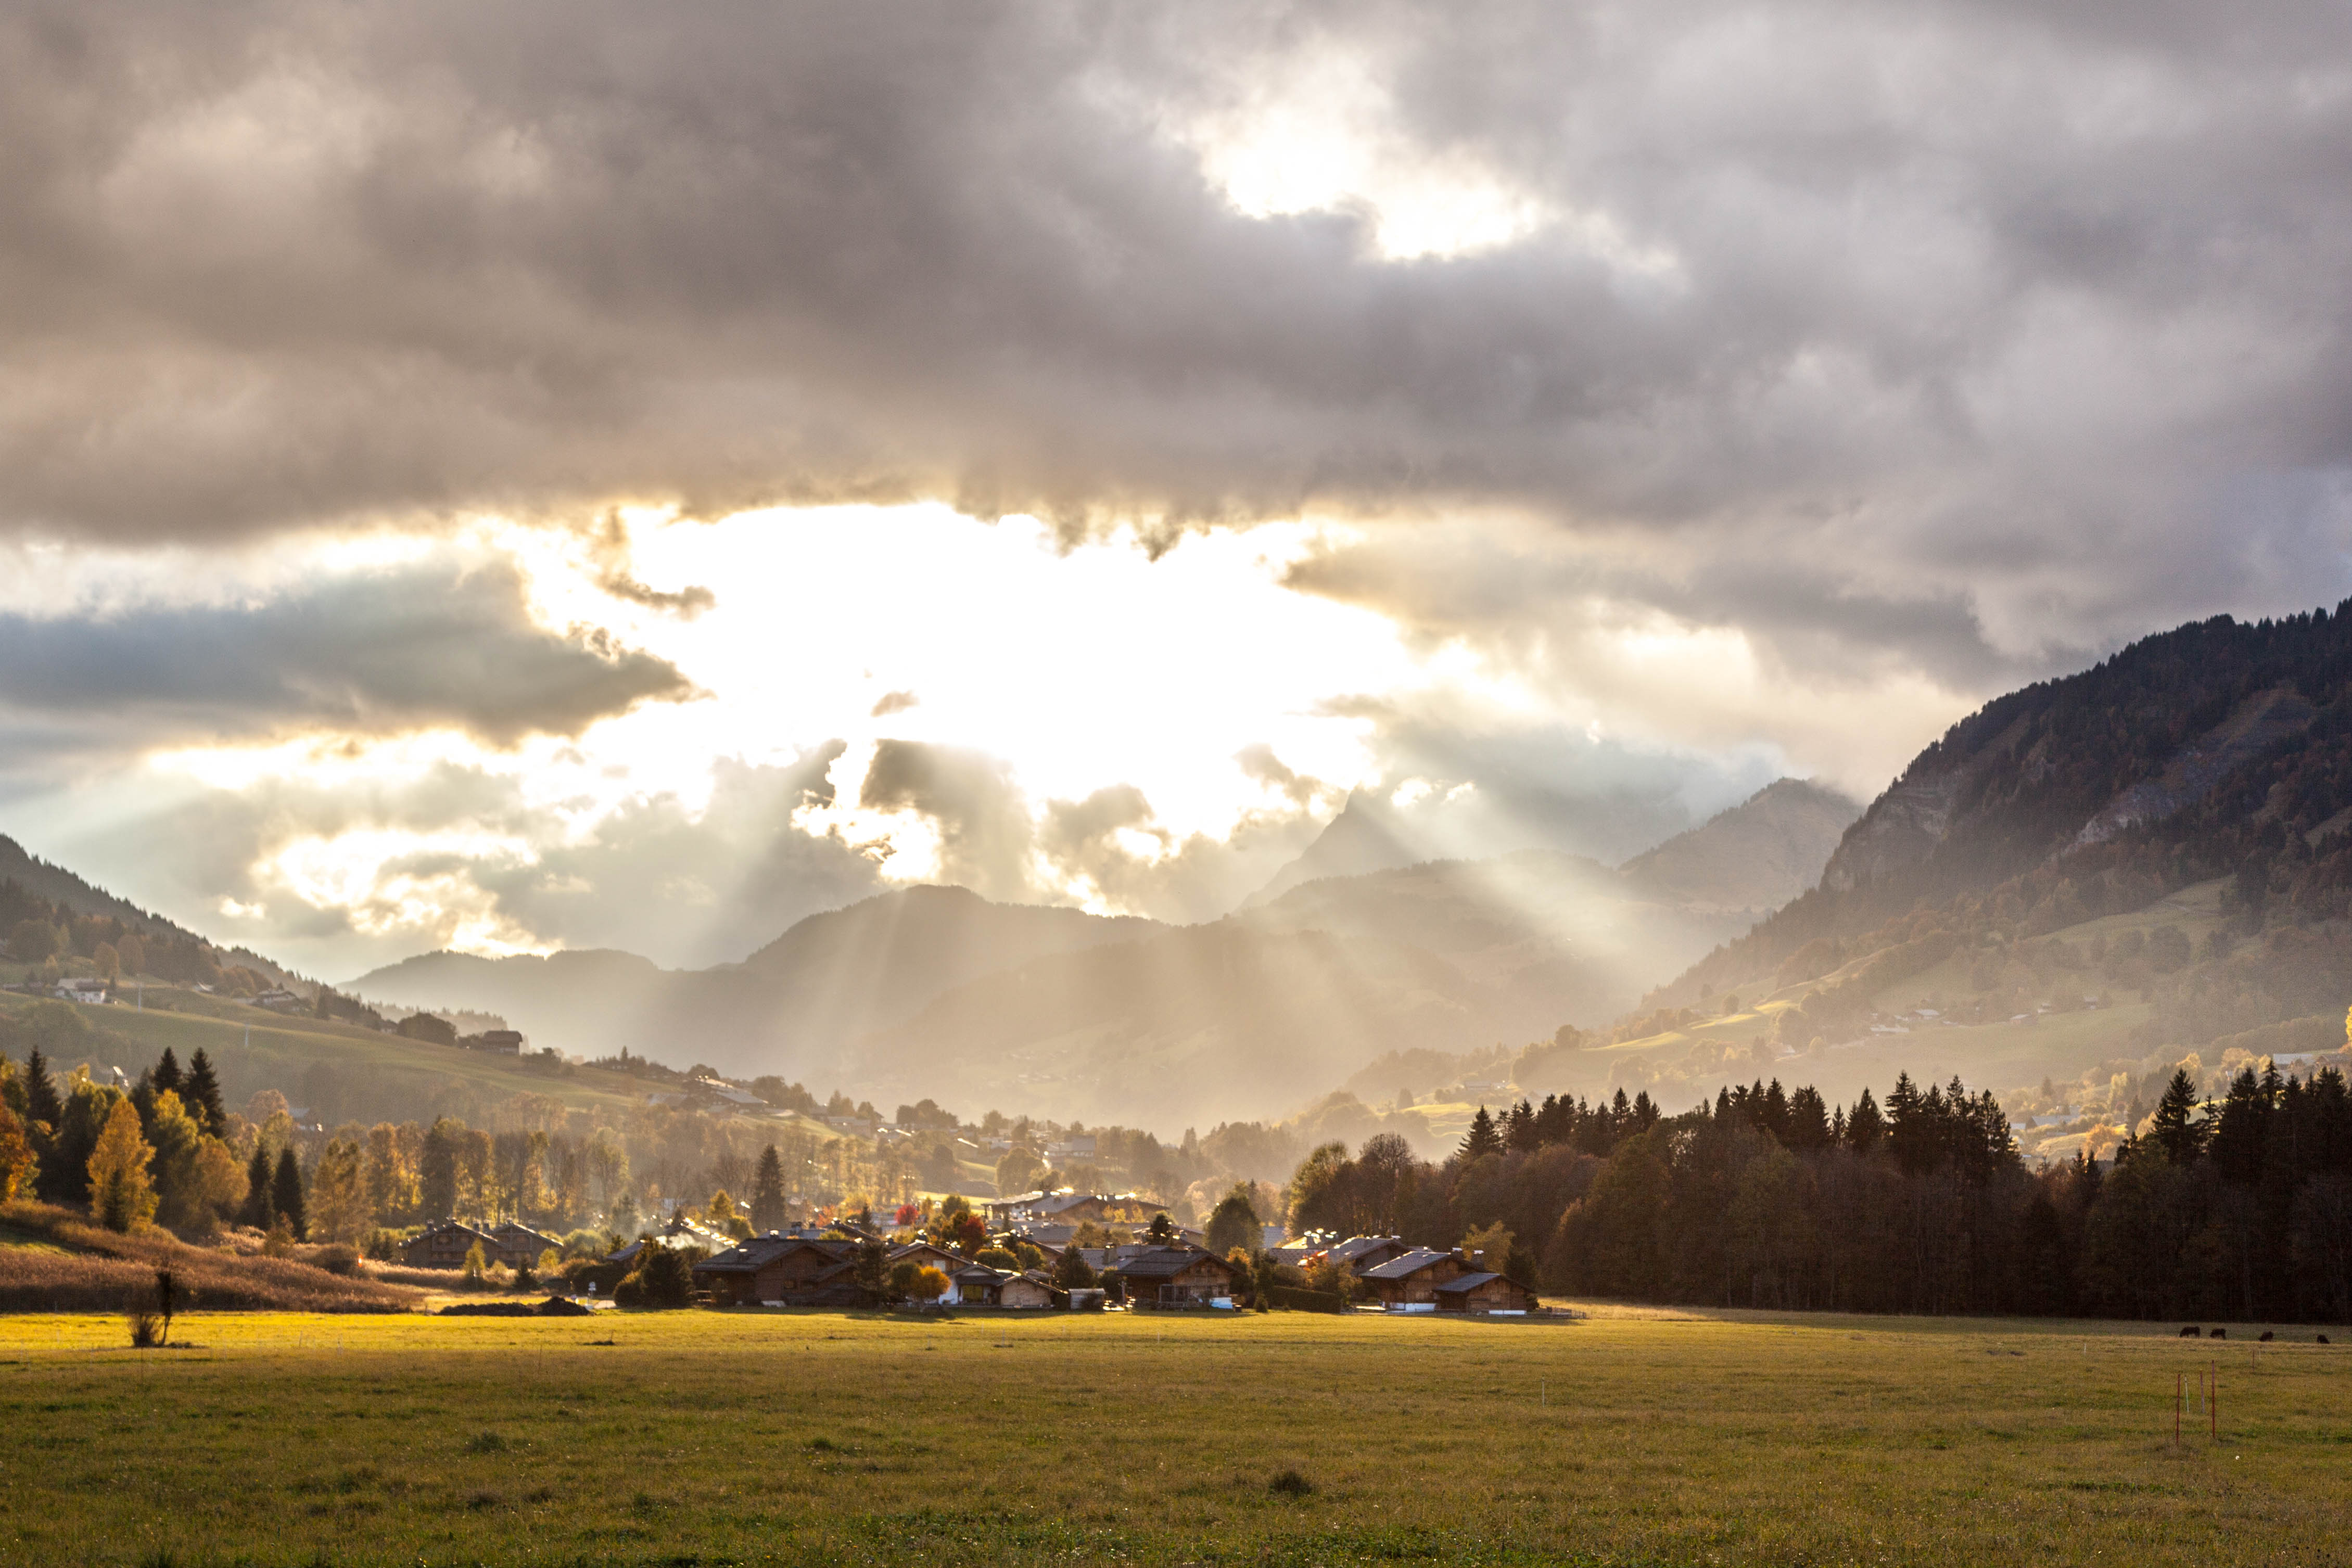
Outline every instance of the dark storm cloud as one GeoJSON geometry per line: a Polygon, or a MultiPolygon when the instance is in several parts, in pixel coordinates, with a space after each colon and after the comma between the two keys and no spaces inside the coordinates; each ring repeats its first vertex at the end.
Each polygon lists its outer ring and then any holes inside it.
{"type": "Polygon", "coordinates": [[[64,619],[0,613],[0,709],[51,717],[69,728],[100,724],[114,742],[144,747],[173,739],[249,737],[293,728],[329,727],[377,735],[446,725],[503,745],[529,733],[575,734],[591,722],[649,701],[693,696],[693,685],[668,662],[590,636],[559,636],[530,623],[515,570],[503,564],[469,570],[432,565],[339,577],[245,604],[134,608],[64,619]]]}
{"type": "Polygon", "coordinates": [[[2352,375],[2342,279],[2352,258],[2352,12],[2333,4],[2232,7],[1838,3],[1098,7],[939,2],[895,7],[384,5],[17,5],[0,25],[0,523],[73,538],[212,538],[282,525],[487,506],[563,515],[630,496],[713,510],[759,500],[945,495],[975,510],[1033,509],[1074,528],[1121,514],[1172,525],[1325,507],[1379,514],[1500,507],[1642,558],[1618,586],[1685,620],[1740,626],[1800,664],[1894,653],[1944,674],[2029,665],[2200,610],[2284,608],[2335,594],[2344,576],[2352,375]],[[1552,214],[1517,242],[1456,259],[1379,260],[1362,210],[1246,219],[1206,183],[1184,129],[1316,80],[1352,60],[1389,98],[1378,132],[1397,160],[1481,172],[1552,214]]]}

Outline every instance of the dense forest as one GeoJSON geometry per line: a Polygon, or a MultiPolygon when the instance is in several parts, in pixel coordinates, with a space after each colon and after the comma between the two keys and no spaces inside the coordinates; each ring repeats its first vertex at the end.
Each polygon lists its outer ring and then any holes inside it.
{"type": "Polygon", "coordinates": [[[1491,1119],[1483,1108],[1459,1152],[1441,1165],[1420,1161],[1394,1136],[1315,1150],[1288,1190],[1293,1227],[1341,1234],[1395,1233],[1418,1245],[1476,1245],[1528,1283],[1564,1292],[1713,1306],[1935,1313],[2000,1313],[2341,1322],[2352,1319],[2352,1098],[2334,1066],[2303,1078],[2242,1071],[2219,1103],[2201,1103],[2186,1071],[2175,1073],[2145,1134],[2127,1141],[2112,1165],[2082,1162],[2030,1170],[2017,1155],[2007,1115],[1991,1094],[1897,1082],[1883,1106],[1865,1091],[1851,1107],[1831,1107],[1810,1087],[1786,1092],[1778,1082],[1721,1091],[1713,1104],[1668,1119],[1639,1099],[1595,1108],[1557,1098],[1491,1119]]]}

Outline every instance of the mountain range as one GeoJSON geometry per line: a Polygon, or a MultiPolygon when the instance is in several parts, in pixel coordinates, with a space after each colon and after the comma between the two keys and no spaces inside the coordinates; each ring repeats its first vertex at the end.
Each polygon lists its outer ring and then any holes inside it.
{"type": "Polygon", "coordinates": [[[583,952],[495,959],[449,953],[429,954],[359,977],[347,988],[378,1004],[498,1012],[541,1042],[594,1056],[626,1049],[675,1062],[855,1086],[860,1095],[995,1103],[1056,1117],[1175,1124],[1268,1114],[1320,1092],[1389,1051],[1512,1042],[1612,1018],[1654,985],[1807,887],[1857,806],[1828,789],[1785,779],[1619,868],[1550,850],[1319,877],[1278,889],[1223,919],[1193,927],[990,902],[957,887],[908,887],[804,920],[739,965],[672,972],[623,952],[583,952]]]}

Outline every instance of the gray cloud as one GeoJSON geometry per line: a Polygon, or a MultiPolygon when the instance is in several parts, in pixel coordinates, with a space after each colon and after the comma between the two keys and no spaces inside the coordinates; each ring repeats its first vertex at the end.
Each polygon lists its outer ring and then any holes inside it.
{"type": "Polygon", "coordinates": [[[1324,507],[1399,516],[1494,507],[1540,519],[1614,560],[1613,590],[1698,622],[1740,626],[1793,666],[1893,657],[1954,682],[2065,659],[2185,614],[2301,606],[2343,587],[2352,393],[2341,278],[2352,259],[2352,14],[2336,5],[2034,7],[1989,2],[1545,5],[1028,6],[941,2],[894,8],[384,5],[16,6],[0,26],[0,202],[16,218],[0,239],[0,519],[17,531],[140,540],[488,505],[556,514],[635,496],[709,510],[753,501],[944,494],[976,510],[1033,509],[1073,527],[1126,513],[1176,525],[1324,507]],[[1171,130],[1351,57],[1386,89],[1397,156],[1481,170],[1556,214],[1519,241],[1471,257],[1379,263],[1361,211],[1248,220],[1228,206],[1171,130]]]}
{"type": "Polygon", "coordinates": [[[632,799],[575,835],[551,809],[530,802],[523,779],[445,763],[411,779],[343,780],[329,786],[278,778],[236,791],[194,789],[159,803],[149,789],[95,833],[52,826],[34,838],[102,884],[176,914],[220,940],[243,942],[314,972],[342,976],[447,944],[461,917],[487,913],[541,943],[628,949],[676,967],[736,962],[805,915],[845,904],[881,889],[877,864],[837,838],[794,831],[791,816],[803,803],[831,799],[825,771],[845,747],[836,740],[782,766],[719,761],[709,800],[693,810],[672,795],[632,799]],[[289,842],[370,830],[478,837],[519,849],[429,850],[389,860],[369,875],[382,888],[406,877],[446,880],[437,912],[417,920],[415,910],[313,903],[273,874],[273,857],[289,842]]]}
{"type": "Polygon", "coordinates": [[[1476,724],[1454,710],[1358,698],[1334,707],[1374,720],[1384,791],[1418,779],[1433,787],[1423,800],[1391,807],[1381,816],[1389,829],[1429,857],[1481,858],[1533,847],[1555,849],[1614,864],[1744,799],[1780,775],[1777,758],[1752,753],[1718,758],[1631,747],[1615,739],[1555,725],[1476,724]],[[1457,797],[1449,787],[1471,786],[1457,797]]]}
{"type": "Polygon", "coordinates": [[[886,738],[879,742],[857,796],[859,806],[884,811],[910,811],[932,820],[940,837],[939,875],[998,901],[1025,902],[1033,887],[1028,858],[1033,829],[1027,803],[1008,763],[968,748],[886,738]]]}
{"type": "Polygon", "coordinates": [[[0,708],[91,732],[89,744],[148,747],[175,738],[244,738],[297,727],[328,727],[378,734],[436,726],[456,726],[500,745],[530,733],[574,734],[593,721],[646,702],[689,698],[693,685],[667,660],[614,645],[600,634],[554,635],[529,621],[520,576],[500,563],[471,570],[432,564],[334,578],[249,603],[212,606],[146,606],[61,619],[0,613],[0,708]]]}

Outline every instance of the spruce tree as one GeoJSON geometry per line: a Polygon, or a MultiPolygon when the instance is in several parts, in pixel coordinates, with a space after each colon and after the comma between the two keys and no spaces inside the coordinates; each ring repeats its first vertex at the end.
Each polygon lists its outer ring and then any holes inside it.
{"type": "Polygon", "coordinates": [[[1844,1124],[1844,1142],[1857,1155],[1867,1155],[1878,1147],[1885,1134],[1885,1120],[1869,1089],[1865,1087],[1861,1092],[1844,1124]]]}
{"type": "Polygon", "coordinates": [[[271,1227],[277,1216],[271,1190],[272,1168],[268,1147],[257,1140],[247,1168],[248,1191],[238,1215],[238,1223],[267,1232],[271,1227]]]}
{"type": "Polygon", "coordinates": [[[271,1195],[277,1214],[284,1218],[296,1239],[307,1239],[306,1204],[301,1173],[290,1144],[280,1152],[271,1186],[271,1195]]]}
{"type": "Polygon", "coordinates": [[[200,1045],[193,1054],[182,1098],[189,1111],[202,1124],[206,1134],[216,1138],[226,1135],[226,1115],[215,1073],[205,1051],[200,1045]]]}
{"type": "Polygon", "coordinates": [[[2151,1135],[2170,1164],[2191,1165],[2202,1151],[2206,1131],[2205,1124],[2191,1119],[2198,1104],[2195,1084],[2184,1068],[2176,1069],[2153,1116],[2151,1135]]]}
{"type": "Polygon", "coordinates": [[[1487,1109],[1482,1103],[1458,1150],[1459,1157],[1465,1165],[1486,1155],[1502,1152],[1503,1141],[1487,1109]]]}
{"type": "Polygon", "coordinates": [[[28,1113],[33,1121],[46,1124],[53,1134],[61,1126],[63,1119],[62,1104],[46,1059],[37,1045],[29,1053],[25,1067],[25,1088],[28,1113]]]}
{"type": "Polygon", "coordinates": [[[771,1144],[763,1148],[757,1166],[750,1207],[750,1218],[754,1230],[762,1233],[782,1228],[787,1218],[787,1207],[781,1160],[776,1146],[771,1144]]]}
{"type": "Polygon", "coordinates": [[[159,1094],[167,1091],[184,1097],[183,1074],[175,1055],[167,1044],[150,1077],[150,1082],[154,1092],[159,1094]]]}
{"type": "Polygon", "coordinates": [[[1539,1145],[1539,1140],[1537,1132],[1535,1113],[1528,1101],[1522,1098],[1509,1110],[1505,1135],[1507,1145],[1514,1152],[1531,1153],[1539,1145]]]}

